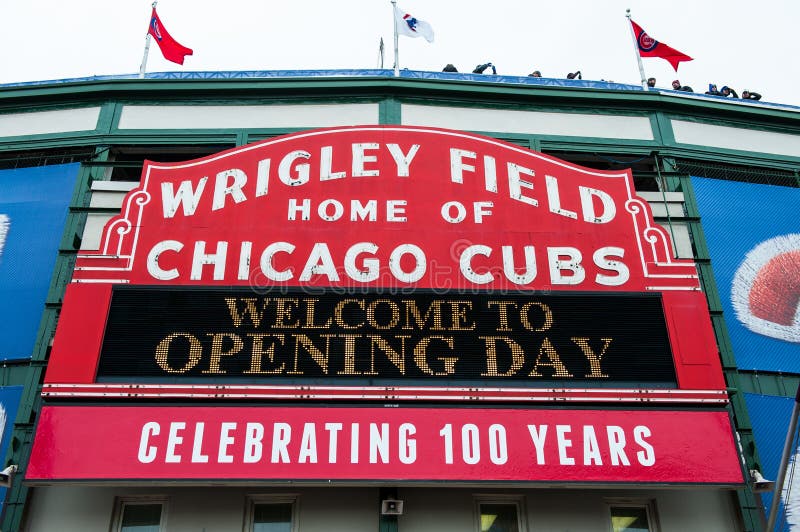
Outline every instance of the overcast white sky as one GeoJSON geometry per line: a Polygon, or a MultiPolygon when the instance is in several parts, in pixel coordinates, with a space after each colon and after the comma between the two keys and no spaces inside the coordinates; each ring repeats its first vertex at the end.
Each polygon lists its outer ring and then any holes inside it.
{"type": "MultiPolygon", "coordinates": [[[[645,74],[658,78],[658,86],[668,88],[675,77],[702,93],[710,82],[760,92],[766,101],[800,105],[798,57],[800,53],[800,0],[748,0],[708,1],[686,0],[563,0],[546,2],[533,0],[397,0],[400,8],[433,25],[437,37],[434,43],[400,36],[400,67],[409,69],[440,71],[446,63],[454,63],[461,72],[470,72],[477,64],[492,61],[500,74],[526,75],[536,68],[546,77],[564,78],[568,72],[580,69],[585,79],[603,79],[638,84],[639,76],[625,8],[651,36],[695,58],[680,65],[678,75],[664,59],[644,58],[645,74]]],[[[165,27],[181,43],[195,50],[182,66],[164,60],[155,44],[151,48],[147,72],[365,68],[377,68],[379,38],[386,42],[386,68],[392,67],[392,13],[390,0],[224,0],[160,0],[157,9],[165,27]]],[[[151,2],[146,0],[84,0],[78,3],[61,0],[8,0],[0,4],[0,18],[4,23],[0,38],[0,83],[138,72],[148,26],[151,2]]]]}

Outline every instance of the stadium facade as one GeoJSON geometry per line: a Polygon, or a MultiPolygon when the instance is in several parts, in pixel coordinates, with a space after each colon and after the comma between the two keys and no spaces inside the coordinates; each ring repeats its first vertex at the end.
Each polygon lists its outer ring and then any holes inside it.
{"type": "MultiPolygon", "coordinates": [[[[797,225],[790,213],[800,184],[800,108],[597,82],[414,72],[354,71],[156,75],[144,79],[98,78],[0,86],[0,196],[0,315],[2,319],[6,465],[15,464],[2,515],[3,530],[271,530],[314,531],[763,530],[768,497],[755,492],[750,470],[774,476],[779,445],[765,435],[784,424],[797,384],[797,225]]],[[[788,496],[782,519],[790,525],[793,507],[788,496]]]]}

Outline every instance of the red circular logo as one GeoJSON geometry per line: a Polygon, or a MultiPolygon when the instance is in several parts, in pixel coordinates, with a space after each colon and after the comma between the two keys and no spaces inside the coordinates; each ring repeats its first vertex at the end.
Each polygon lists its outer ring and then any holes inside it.
{"type": "Polygon", "coordinates": [[[643,31],[638,38],[638,42],[639,46],[642,51],[650,51],[654,49],[658,45],[658,41],[651,38],[647,33],[643,31]]]}

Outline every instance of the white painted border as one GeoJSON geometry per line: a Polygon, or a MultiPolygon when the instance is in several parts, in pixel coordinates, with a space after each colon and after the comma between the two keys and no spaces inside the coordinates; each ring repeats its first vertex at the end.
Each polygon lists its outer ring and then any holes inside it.
{"type": "Polygon", "coordinates": [[[101,106],[80,108],[5,114],[0,115],[0,137],[8,137],[49,134],[96,130],[101,108],[101,106]]]}
{"type": "Polygon", "coordinates": [[[774,132],[726,126],[708,124],[672,119],[671,123],[675,139],[677,143],[750,152],[756,152],[796,157],[800,157],[800,135],[774,132]]]}
{"type": "Polygon", "coordinates": [[[642,140],[654,140],[650,119],[645,116],[624,116],[600,114],[530,111],[456,107],[449,107],[406,104],[401,107],[402,124],[435,127],[471,131],[485,131],[556,136],[571,136],[642,140]]]}
{"type": "Polygon", "coordinates": [[[200,129],[255,129],[278,128],[316,128],[379,123],[379,105],[375,103],[355,104],[258,105],[123,105],[118,127],[119,130],[200,129]]]}

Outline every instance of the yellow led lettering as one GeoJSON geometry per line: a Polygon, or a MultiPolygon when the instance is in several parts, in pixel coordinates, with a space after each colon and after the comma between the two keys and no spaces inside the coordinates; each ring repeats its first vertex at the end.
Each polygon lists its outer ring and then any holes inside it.
{"type": "Polygon", "coordinates": [[[340,375],[361,375],[362,373],[357,371],[355,367],[355,341],[362,336],[349,334],[339,335],[328,335],[324,334],[319,336],[326,338],[326,342],[329,342],[331,338],[340,338],[344,339],[344,351],[343,355],[344,359],[344,368],[336,373],[340,375]]]}
{"type": "Polygon", "coordinates": [[[239,328],[241,325],[246,315],[249,315],[254,328],[259,328],[263,314],[263,307],[260,311],[256,306],[257,298],[242,298],[238,300],[245,304],[240,313],[236,298],[225,298],[225,301],[228,307],[234,327],[239,328]]]}
{"type": "Polygon", "coordinates": [[[325,351],[323,352],[317,347],[309,337],[303,334],[292,335],[295,341],[294,358],[294,365],[293,370],[287,373],[294,375],[301,375],[304,373],[298,369],[299,354],[301,347],[310,355],[312,359],[322,370],[326,375],[328,372],[328,364],[330,345],[330,335],[321,335],[326,336],[325,341],[325,351]]]}
{"type": "Polygon", "coordinates": [[[366,315],[368,324],[376,329],[380,329],[384,330],[393,328],[399,323],[400,317],[400,309],[396,303],[387,299],[378,299],[369,304],[366,309],[366,315]],[[381,304],[389,307],[391,314],[391,318],[389,322],[384,325],[378,323],[375,316],[377,308],[381,304]]]}
{"type": "Polygon", "coordinates": [[[481,373],[481,376],[490,377],[507,377],[515,375],[522,367],[525,361],[525,354],[521,346],[513,340],[509,338],[500,336],[480,336],[479,338],[486,343],[487,367],[485,372],[481,373]],[[511,350],[512,358],[509,368],[505,371],[500,371],[498,367],[497,352],[497,341],[506,343],[511,350]]]}
{"type": "Polygon", "coordinates": [[[472,310],[472,302],[468,301],[453,300],[448,302],[451,309],[452,326],[450,330],[461,330],[463,331],[474,330],[476,326],[474,322],[469,321],[466,314],[467,312],[472,310]]]}
{"type": "Polygon", "coordinates": [[[422,316],[415,300],[402,300],[405,307],[405,324],[402,329],[409,330],[414,328],[411,323],[412,317],[417,328],[423,331],[430,318],[434,324],[428,327],[432,330],[439,331],[447,330],[443,326],[441,307],[442,301],[436,300],[432,301],[430,305],[422,316]]]}
{"type": "Polygon", "coordinates": [[[591,371],[587,378],[609,378],[609,374],[604,374],[601,369],[600,363],[613,339],[611,338],[601,338],[604,344],[599,354],[596,354],[589,344],[589,338],[581,337],[572,337],[571,339],[575,344],[579,346],[589,362],[591,371]]]}
{"type": "Polygon", "coordinates": [[[432,340],[439,340],[445,342],[452,350],[454,346],[454,341],[452,337],[434,336],[422,338],[414,350],[414,361],[418,368],[426,374],[435,376],[452,375],[454,372],[457,357],[451,356],[440,356],[435,358],[444,364],[444,372],[437,372],[432,369],[428,363],[428,347],[432,340]]]}
{"type": "Polygon", "coordinates": [[[211,333],[206,334],[212,338],[212,345],[208,369],[201,372],[205,374],[224,374],[227,372],[219,367],[222,356],[232,356],[237,354],[243,349],[244,345],[243,341],[238,335],[230,333],[211,333]],[[233,344],[229,350],[223,352],[223,340],[227,338],[233,344]]]}
{"type": "Polygon", "coordinates": [[[551,328],[553,324],[553,314],[548,305],[540,302],[530,302],[523,305],[520,310],[520,320],[523,326],[527,329],[536,332],[542,332],[551,328]],[[542,313],[542,323],[540,327],[535,327],[531,324],[529,310],[530,312],[531,307],[537,307],[542,313]]]}
{"type": "Polygon", "coordinates": [[[202,346],[199,340],[193,334],[177,332],[171,334],[159,342],[155,351],[155,358],[156,362],[162,369],[168,373],[176,373],[178,374],[185,373],[197,365],[200,361],[202,357],[202,346]],[[189,343],[188,359],[182,368],[173,368],[169,363],[169,354],[173,341],[178,338],[185,338],[189,343]]]}
{"type": "Polygon", "coordinates": [[[553,377],[573,377],[561,360],[555,348],[547,337],[543,341],[533,368],[530,374],[533,377],[540,377],[543,375],[538,371],[542,367],[550,367],[553,371],[553,377]]]}
{"type": "Polygon", "coordinates": [[[299,318],[295,318],[293,322],[289,322],[293,317],[293,313],[299,308],[299,300],[296,298],[275,298],[276,310],[275,322],[274,322],[273,327],[278,328],[297,328],[300,326],[300,322],[299,318]]]}
{"type": "Polygon", "coordinates": [[[487,308],[491,308],[496,306],[498,311],[499,325],[496,330],[499,332],[510,332],[513,330],[509,327],[508,320],[508,307],[517,307],[512,301],[497,301],[489,300],[487,303],[487,308]]]}
{"type": "Polygon", "coordinates": [[[353,324],[349,324],[344,321],[343,313],[344,307],[350,304],[356,304],[363,312],[364,308],[364,304],[362,300],[352,299],[344,299],[337,304],[334,310],[334,320],[336,325],[344,329],[356,329],[365,325],[363,321],[353,324]]]}
{"type": "Polygon", "coordinates": [[[305,298],[305,305],[306,309],[305,322],[303,327],[309,329],[329,329],[333,319],[329,317],[322,325],[314,325],[315,319],[317,301],[319,303],[319,298],[305,298]]]}
{"type": "Polygon", "coordinates": [[[371,342],[371,370],[369,374],[374,375],[379,375],[375,370],[375,354],[376,348],[382,351],[393,365],[399,369],[401,375],[405,375],[405,357],[406,341],[411,336],[400,335],[394,337],[400,339],[401,345],[401,349],[399,354],[383,337],[372,335],[367,335],[371,342]]]}
{"type": "Polygon", "coordinates": [[[262,356],[266,354],[270,364],[275,365],[275,350],[276,342],[271,342],[268,347],[264,351],[264,339],[273,338],[283,346],[284,340],[284,335],[280,334],[275,335],[265,334],[247,334],[246,336],[252,339],[252,348],[250,369],[242,371],[244,374],[269,375],[282,374],[285,368],[285,362],[281,362],[279,366],[272,369],[262,369],[262,356]]]}

